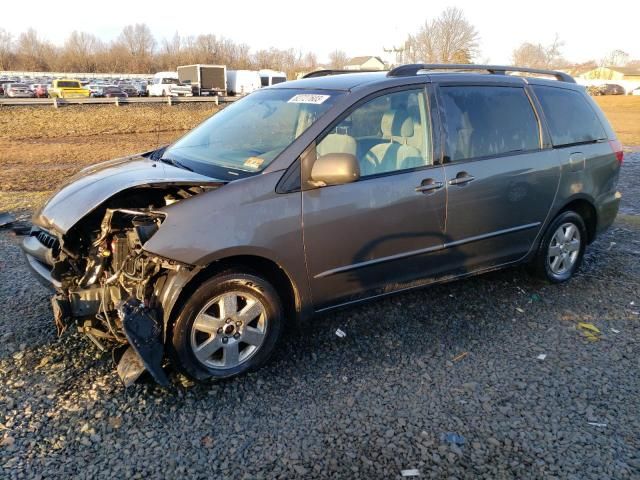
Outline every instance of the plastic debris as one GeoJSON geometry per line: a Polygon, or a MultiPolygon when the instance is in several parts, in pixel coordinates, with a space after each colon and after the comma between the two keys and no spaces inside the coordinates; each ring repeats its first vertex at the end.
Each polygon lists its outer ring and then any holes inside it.
{"type": "Polygon", "coordinates": [[[516,307],[516,310],[520,313],[525,313],[524,309],[520,308],[521,307],[516,307]]]}
{"type": "Polygon", "coordinates": [[[335,332],[336,336],[338,336],[340,338],[344,338],[346,337],[346,333],[342,330],[339,327],[335,332]]]}
{"type": "Polygon", "coordinates": [[[611,327],[611,331],[616,334],[620,333],[620,330],[619,330],[612,328],[611,327]]]}
{"type": "Polygon", "coordinates": [[[606,423],[592,422],[587,422],[588,424],[589,425],[597,427],[607,427],[607,425],[606,423]]]}
{"type": "Polygon", "coordinates": [[[465,442],[465,438],[463,436],[453,432],[448,432],[441,434],[441,441],[459,446],[463,446],[465,442]]]}
{"type": "Polygon", "coordinates": [[[463,359],[467,356],[468,356],[469,352],[463,352],[453,358],[454,363],[455,362],[459,361],[463,359]]]}
{"type": "Polygon", "coordinates": [[[539,354],[537,357],[538,360],[545,360],[547,356],[547,354],[539,354]]]}
{"type": "Polygon", "coordinates": [[[401,473],[402,477],[413,477],[420,476],[420,471],[417,469],[404,469],[406,470],[401,470],[401,473]]]}

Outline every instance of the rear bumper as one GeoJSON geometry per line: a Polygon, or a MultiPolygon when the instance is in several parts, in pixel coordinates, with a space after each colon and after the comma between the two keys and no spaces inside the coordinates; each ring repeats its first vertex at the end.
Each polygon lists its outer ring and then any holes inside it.
{"type": "Polygon", "coordinates": [[[622,196],[621,193],[616,191],[616,192],[608,196],[598,204],[596,234],[600,234],[609,228],[613,223],[618,213],[620,201],[622,196]]]}

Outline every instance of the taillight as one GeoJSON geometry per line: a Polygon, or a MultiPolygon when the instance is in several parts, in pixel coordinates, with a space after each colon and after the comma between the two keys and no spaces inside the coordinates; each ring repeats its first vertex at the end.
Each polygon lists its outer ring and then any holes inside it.
{"type": "Polygon", "coordinates": [[[616,139],[617,140],[610,140],[609,143],[620,165],[623,163],[624,153],[622,148],[622,144],[616,139]]]}

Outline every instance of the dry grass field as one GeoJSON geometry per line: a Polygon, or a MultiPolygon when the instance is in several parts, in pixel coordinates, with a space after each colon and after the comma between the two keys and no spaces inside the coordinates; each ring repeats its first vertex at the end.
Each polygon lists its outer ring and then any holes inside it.
{"type": "MultiPolygon", "coordinates": [[[[216,111],[218,107],[208,104],[188,104],[179,106],[133,105],[120,107],[108,106],[72,106],[56,109],[49,107],[5,107],[0,109],[0,211],[30,209],[40,204],[63,181],[85,166],[105,160],[150,149],[160,144],[168,143],[186,132],[216,111]]],[[[640,96],[609,96],[595,98],[607,115],[623,144],[629,147],[640,146],[640,96]]]]}

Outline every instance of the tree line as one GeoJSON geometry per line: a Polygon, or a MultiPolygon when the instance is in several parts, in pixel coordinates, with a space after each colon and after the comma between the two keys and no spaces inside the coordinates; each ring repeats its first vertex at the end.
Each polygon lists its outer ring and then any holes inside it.
{"type": "MultiPolygon", "coordinates": [[[[315,70],[321,67],[316,54],[291,48],[285,49],[270,48],[253,51],[248,44],[236,42],[228,38],[209,33],[192,36],[175,36],[157,41],[147,24],[126,25],[114,40],[106,42],[87,32],[73,31],[61,45],[56,45],[42,37],[32,28],[15,36],[0,27],[0,70],[80,72],[95,73],[152,73],[162,70],[175,70],[178,65],[198,63],[227,65],[229,69],[254,69],[269,68],[286,72],[289,78],[294,78],[297,73],[315,70]]],[[[385,51],[395,53],[395,63],[471,63],[478,60],[480,55],[480,34],[461,9],[450,6],[434,18],[426,20],[416,32],[409,34],[401,44],[385,51]]],[[[526,42],[514,49],[512,59],[513,65],[541,68],[567,68],[572,64],[561,55],[562,42],[557,35],[550,45],[526,42]]],[[[640,65],[639,61],[631,60],[624,51],[615,50],[605,58],[588,62],[581,66],[640,65]]],[[[344,50],[336,49],[329,54],[329,62],[322,67],[338,69],[345,67],[349,59],[344,50]]],[[[378,46],[367,52],[375,54],[378,46]]]]}

